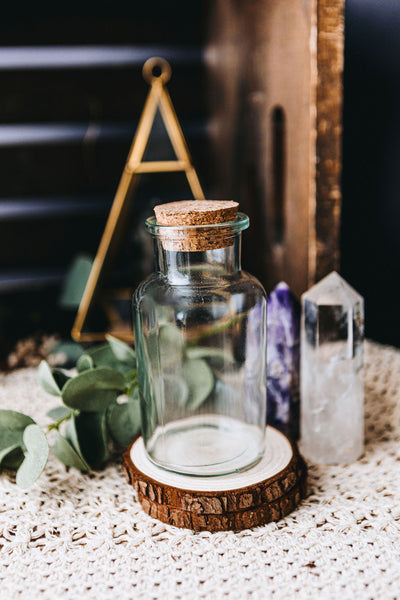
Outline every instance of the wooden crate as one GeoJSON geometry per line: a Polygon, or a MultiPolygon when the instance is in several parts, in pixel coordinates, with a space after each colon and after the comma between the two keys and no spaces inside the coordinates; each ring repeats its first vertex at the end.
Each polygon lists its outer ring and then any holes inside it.
{"type": "MultiPolygon", "coordinates": [[[[150,3],[133,3],[124,15],[96,6],[96,11],[72,10],[66,15],[35,6],[20,15],[5,17],[1,23],[0,69],[5,83],[0,105],[0,156],[3,166],[0,200],[0,323],[7,339],[22,337],[35,329],[69,332],[71,316],[58,308],[55,299],[72,259],[79,252],[95,255],[147,90],[140,73],[144,59],[154,54],[163,54],[174,69],[169,88],[202,184],[210,198],[237,199],[252,221],[250,233],[245,234],[244,265],[259,277],[268,291],[282,278],[299,294],[323,275],[339,265],[340,157],[343,48],[343,0],[193,0],[190,6],[180,1],[167,5],[161,0],[150,3]]],[[[136,228],[152,210],[152,204],[190,196],[184,180],[170,176],[145,180],[135,196],[132,219],[136,228]]],[[[136,286],[151,263],[140,244],[142,237],[133,235],[121,252],[121,261],[129,268],[129,285],[136,286]]]]}
{"type": "Polygon", "coordinates": [[[339,236],[341,201],[340,183],[341,169],[341,124],[344,23],[344,0],[214,0],[209,17],[210,28],[206,54],[209,75],[210,127],[219,197],[237,199],[252,219],[251,232],[245,247],[246,262],[260,278],[268,291],[280,280],[285,280],[298,295],[339,265],[339,236]]]}

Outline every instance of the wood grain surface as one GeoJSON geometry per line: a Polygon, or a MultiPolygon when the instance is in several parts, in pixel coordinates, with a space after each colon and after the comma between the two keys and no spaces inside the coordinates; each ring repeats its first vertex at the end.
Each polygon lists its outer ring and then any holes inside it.
{"type": "Polygon", "coordinates": [[[209,38],[206,53],[211,121],[210,129],[215,169],[220,183],[217,197],[234,199],[240,202],[240,208],[250,216],[252,237],[246,248],[246,258],[268,291],[281,280],[286,281],[298,296],[331,270],[339,268],[339,229],[341,206],[340,178],[341,174],[341,124],[344,24],[344,0],[249,0],[239,3],[234,0],[216,0],[211,7],[209,38]]]}
{"type": "Polygon", "coordinates": [[[317,162],[316,175],[316,213],[315,217],[316,259],[314,281],[317,281],[333,270],[338,270],[340,262],[339,245],[341,206],[341,187],[342,153],[341,149],[342,133],[343,70],[344,56],[344,1],[318,0],[318,27],[317,50],[318,70],[317,101],[317,126],[316,149],[317,162]]]}

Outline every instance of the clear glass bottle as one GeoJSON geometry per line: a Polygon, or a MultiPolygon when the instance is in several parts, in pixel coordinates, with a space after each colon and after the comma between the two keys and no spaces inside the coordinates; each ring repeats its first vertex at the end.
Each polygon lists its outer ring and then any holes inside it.
{"type": "Polygon", "coordinates": [[[266,297],[264,289],[257,279],[241,270],[241,232],[248,227],[249,221],[246,215],[238,213],[235,220],[227,223],[172,226],[158,224],[154,216],[146,221],[146,229],[154,237],[157,271],[139,285],[134,295],[135,335],[144,444],[150,459],[157,464],[175,472],[193,475],[220,475],[243,470],[253,465],[263,455],[266,417],[266,297]]]}

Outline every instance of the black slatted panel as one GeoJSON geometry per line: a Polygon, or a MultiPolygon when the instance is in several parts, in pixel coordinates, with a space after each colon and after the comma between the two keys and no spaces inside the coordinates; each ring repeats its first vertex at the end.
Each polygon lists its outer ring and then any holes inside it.
{"type": "MultiPolygon", "coordinates": [[[[174,71],[169,89],[203,185],[206,190],[212,188],[211,170],[207,160],[207,119],[202,48],[205,31],[206,4],[202,2],[185,3],[136,3],[129,7],[117,1],[111,9],[90,3],[70,4],[63,14],[51,5],[41,8],[27,4],[24,11],[13,14],[12,9],[0,24],[0,76],[2,83],[0,106],[0,327],[7,339],[19,337],[39,328],[68,330],[72,316],[60,313],[56,301],[66,271],[74,256],[81,252],[95,254],[108,213],[148,90],[141,74],[142,63],[150,56],[159,55],[169,60],[174,71]]],[[[182,173],[142,177],[134,199],[133,221],[145,218],[155,202],[190,197],[190,190],[182,173]]],[[[155,131],[155,147],[163,148],[163,134],[155,131]]]]}

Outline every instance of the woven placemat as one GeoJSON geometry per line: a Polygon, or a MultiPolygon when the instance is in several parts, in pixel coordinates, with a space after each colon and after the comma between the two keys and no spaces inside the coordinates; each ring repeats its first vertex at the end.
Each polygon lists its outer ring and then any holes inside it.
{"type": "MultiPolygon", "coordinates": [[[[133,498],[133,489],[126,484],[120,465],[110,465],[102,472],[84,475],[73,469],[68,471],[53,458],[36,485],[27,493],[16,487],[8,473],[0,473],[0,600],[39,598],[43,600],[82,598],[86,600],[120,599],[239,599],[295,598],[388,599],[399,597],[400,573],[400,351],[367,342],[365,346],[366,416],[366,447],[364,456],[354,464],[344,467],[309,465],[309,494],[297,510],[278,522],[240,532],[198,533],[165,525],[147,516],[133,498]]],[[[42,424],[48,423],[44,413],[56,402],[36,385],[36,370],[25,369],[0,377],[0,406],[28,412],[42,424]]]]}

